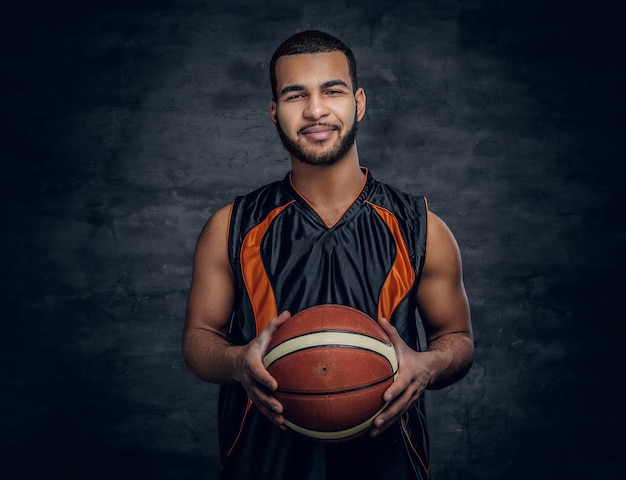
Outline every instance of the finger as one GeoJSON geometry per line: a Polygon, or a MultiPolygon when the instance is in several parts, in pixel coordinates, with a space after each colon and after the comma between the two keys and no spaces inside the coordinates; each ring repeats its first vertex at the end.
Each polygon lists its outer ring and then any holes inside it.
{"type": "Polygon", "coordinates": [[[375,419],[374,428],[370,432],[370,436],[374,437],[378,435],[384,431],[392,425],[399,419],[401,415],[391,417],[383,416],[381,415],[375,419]]]}
{"type": "Polygon", "coordinates": [[[264,353],[272,337],[279,327],[289,320],[291,316],[290,312],[284,311],[279,315],[271,320],[265,328],[259,335],[257,339],[261,348],[264,353]]]}
{"type": "Polygon", "coordinates": [[[383,413],[376,417],[374,421],[374,427],[370,434],[372,436],[376,436],[398,421],[402,416],[415,402],[418,399],[412,395],[406,393],[393,402],[390,403],[383,413]]]}
{"type": "Polygon", "coordinates": [[[262,356],[252,355],[246,359],[245,366],[249,380],[247,381],[251,384],[258,384],[271,391],[277,390],[278,382],[268,371],[263,363],[263,359],[262,356]]]}
{"type": "Polygon", "coordinates": [[[282,414],[276,412],[271,408],[269,408],[265,405],[261,403],[253,401],[257,409],[265,416],[275,425],[279,427],[284,426],[284,418],[282,414]]]}
{"type": "Polygon", "coordinates": [[[264,330],[264,332],[270,335],[270,338],[274,334],[277,329],[288,320],[292,317],[289,311],[283,311],[283,312],[273,319],[272,319],[264,330]]]}
{"type": "Polygon", "coordinates": [[[263,385],[270,390],[276,390],[278,383],[269,373],[263,364],[263,357],[272,336],[278,328],[288,320],[291,316],[289,312],[285,311],[273,319],[264,330],[254,341],[254,347],[250,352],[255,352],[255,356],[250,359],[247,363],[247,368],[253,379],[263,385]]]}
{"type": "Polygon", "coordinates": [[[254,403],[271,413],[279,415],[283,413],[283,407],[281,403],[270,393],[266,390],[260,386],[252,388],[252,393],[251,398],[253,398],[254,403]]]}
{"type": "Polygon", "coordinates": [[[255,387],[251,387],[248,392],[248,396],[259,411],[278,427],[284,428],[283,406],[273,395],[269,394],[260,385],[255,387]]]}
{"type": "Polygon", "coordinates": [[[386,318],[382,318],[379,320],[379,324],[383,330],[391,340],[392,344],[396,345],[401,339],[396,329],[386,318]]]}
{"type": "Polygon", "coordinates": [[[407,407],[405,398],[399,397],[396,401],[390,402],[387,408],[375,419],[374,424],[378,427],[385,426],[390,424],[394,422],[398,418],[399,418],[407,407]]]}
{"type": "MultiPolygon", "coordinates": [[[[403,348],[405,344],[399,335],[396,328],[384,317],[378,321],[381,327],[387,335],[394,346],[399,361],[401,360],[403,348]]],[[[409,384],[409,382],[403,380],[400,370],[397,377],[384,393],[383,397],[386,402],[390,402],[398,395],[405,390],[405,389],[409,384]]]]}
{"type": "Polygon", "coordinates": [[[391,402],[403,392],[407,390],[411,383],[411,379],[404,376],[400,368],[397,376],[392,384],[387,388],[383,394],[383,398],[385,402],[391,402]]]}

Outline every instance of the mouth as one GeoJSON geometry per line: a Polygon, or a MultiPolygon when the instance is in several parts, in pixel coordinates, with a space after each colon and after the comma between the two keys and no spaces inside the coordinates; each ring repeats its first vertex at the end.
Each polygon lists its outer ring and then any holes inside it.
{"type": "Polygon", "coordinates": [[[328,124],[321,124],[317,124],[309,125],[303,127],[298,130],[298,135],[304,135],[305,137],[315,141],[322,141],[327,139],[331,137],[334,133],[340,129],[338,125],[328,124]]]}

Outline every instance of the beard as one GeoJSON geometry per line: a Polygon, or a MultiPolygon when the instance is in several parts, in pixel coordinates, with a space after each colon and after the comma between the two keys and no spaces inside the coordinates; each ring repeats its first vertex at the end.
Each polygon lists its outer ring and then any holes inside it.
{"type": "MultiPolygon", "coordinates": [[[[319,154],[305,150],[300,143],[290,138],[284,131],[278,121],[276,125],[280,139],[285,149],[294,157],[306,164],[316,166],[324,165],[329,166],[336,163],[347,154],[355,142],[358,126],[356,110],[353,124],[349,130],[343,137],[339,136],[330,150],[319,154]]],[[[321,122],[317,122],[306,126],[306,128],[317,125],[336,127],[336,125],[321,122]]]]}

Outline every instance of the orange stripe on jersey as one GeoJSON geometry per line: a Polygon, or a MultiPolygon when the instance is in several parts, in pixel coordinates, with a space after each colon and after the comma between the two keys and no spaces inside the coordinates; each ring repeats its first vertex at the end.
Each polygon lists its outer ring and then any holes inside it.
{"type": "Polygon", "coordinates": [[[241,247],[241,266],[244,283],[252,306],[256,327],[257,336],[278,313],[273,290],[263,264],[260,251],[262,239],[268,230],[273,220],[285,209],[296,200],[292,201],[271,211],[264,220],[249,231],[244,240],[241,247]]]}
{"type": "Polygon", "coordinates": [[[367,201],[372,206],[388,227],[395,241],[396,247],[396,258],[382,288],[379,296],[378,309],[378,318],[385,318],[390,321],[395,310],[402,300],[410,291],[415,280],[415,273],[406,244],[402,236],[397,218],[393,213],[384,208],[367,201]]]}

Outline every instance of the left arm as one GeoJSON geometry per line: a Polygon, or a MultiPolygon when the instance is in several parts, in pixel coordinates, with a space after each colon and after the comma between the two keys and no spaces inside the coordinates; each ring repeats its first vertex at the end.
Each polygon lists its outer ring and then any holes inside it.
{"type": "Polygon", "coordinates": [[[395,381],[384,394],[385,401],[391,402],[385,411],[376,418],[372,435],[376,435],[395,422],[412,406],[427,388],[436,389],[445,387],[461,379],[470,368],[473,358],[473,339],[468,301],[463,284],[461,258],[457,244],[451,232],[442,220],[432,213],[428,211],[428,233],[426,243],[426,255],[417,294],[418,306],[428,342],[428,350],[424,352],[416,352],[402,340],[394,327],[385,319],[380,319],[380,324],[389,336],[396,350],[399,363],[398,375],[395,381]]]}

